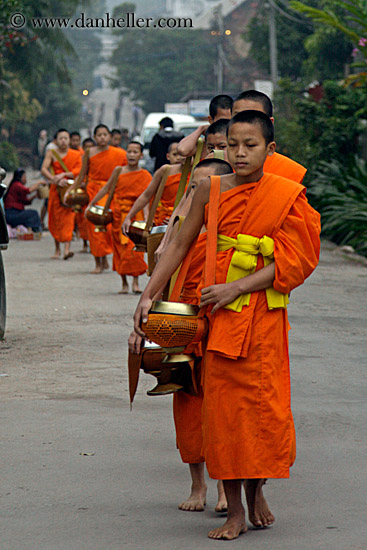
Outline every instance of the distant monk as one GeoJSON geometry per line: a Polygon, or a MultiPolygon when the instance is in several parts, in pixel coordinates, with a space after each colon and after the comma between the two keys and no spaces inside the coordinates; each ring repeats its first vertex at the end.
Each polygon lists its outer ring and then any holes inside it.
{"type": "Polygon", "coordinates": [[[154,224],[157,225],[167,224],[172,213],[175,200],[182,172],[184,160],[177,152],[177,141],[170,144],[166,158],[170,161],[170,165],[165,164],[156,171],[148,187],[138,198],[125,218],[122,228],[126,236],[133,219],[137,213],[145,208],[151,200],[157,191],[167,169],[168,175],[161,199],[154,218],[154,224]]]}
{"type": "Polygon", "coordinates": [[[70,148],[74,150],[76,150],[83,154],[84,151],[82,147],[81,146],[81,136],[79,132],[75,131],[74,131],[70,133],[70,148]]]}
{"type": "Polygon", "coordinates": [[[60,247],[60,243],[64,243],[64,260],[71,258],[74,254],[70,251],[70,247],[75,223],[75,214],[71,209],[62,204],[57,189],[68,185],[67,180],[75,177],[79,174],[82,164],[80,152],[69,148],[70,142],[70,137],[69,132],[65,129],[59,129],[56,133],[56,149],[49,149],[46,153],[45,159],[42,165],[41,172],[48,180],[50,184],[50,189],[48,205],[48,226],[55,242],[55,252],[52,258],[59,259],[61,252],[60,247]]]}
{"type": "MultiPolygon", "coordinates": [[[[88,183],[86,188],[91,202],[101,188],[105,185],[115,167],[127,164],[126,152],[122,149],[109,146],[111,135],[107,126],[103,124],[98,124],[94,131],[94,138],[97,145],[90,148],[89,160],[85,170],[81,175],[81,179],[83,182],[87,176],[88,183]]],[[[109,226],[107,232],[95,232],[95,227],[92,223],[88,222],[88,235],[91,252],[95,259],[95,268],[91,273],[99,274],[109,267],[106,256],[112,252],[111,228],[109,226]]],[[[103,206],[107,198],[98,203],[103,206]]],[[[75,184],[71,189],[76,188],[75,184]]]]}
{"type": "MultiPolygon", "coordinates": [[[[113,256],[113,270],[120,274],[122,279],[122,288],[119,294],[127,294],[129,290],[127,276],[132,276],[133,280],[132,289],[135,294],[141,293],[139,285],[138,277],[146,272],[147,266],[144,260],[144,253],[134,251],[134,243],[122,233],[121,228],[122,223],[126,215],[130,210],[137,197],[146,189],[150,182],[152,177],[148,171],[139,167],[139,161],[143,156],[141,143],[132,140],[127,147],[127,165],[115,168],[108,182],[97,194],[92,201],[91,205],[96,204],[98,201],[109,193],[115,177],[119,174],[112,201],[111,208],[113,213],[112,232],[113,256]]],[[[144,219],[144,214],[141,210],[134,218],[140,220],[144,219]]]]}
{"type": "MultiPolygon", "coordinates": [[[[231,119],[231,110],[233,102],[232,98],[230,96],[221,94],[214,97],[211,101],[209,107],[209,113],[208,120],[210,124],[221,119],[231,119]]],[[[205,134],[209,124],[205,124],[200,126],[193,132],[181,140],[178,147],[178,150],[181,155],[186,157],[195,155],[197,142],[200,136],[205,134]]],[[[206,158],[208,152],[204,148],[202,152],[201,159],[206,158]]]]}
{"type": "MultiPolygon", "coordinates": [[[[88,223],[84,215],[86,207],[85,205],[81,210],[81,211],[76,213],[76,219],[75,217],[76,222],[77,230],[79,236],[83,241],[83,245],[81,253],[88,253],[88,223]]],[[[94,146],[96,144],[92,138],[85,138],[82,144],[83,152],[84,152],[94,146]]],[[[82,183],[86,185],[87,181],[85,181],[82,183]]]]}

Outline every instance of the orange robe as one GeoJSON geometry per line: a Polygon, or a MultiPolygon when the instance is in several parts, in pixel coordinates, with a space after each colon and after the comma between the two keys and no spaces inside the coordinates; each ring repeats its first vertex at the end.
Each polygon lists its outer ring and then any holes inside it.
{"type": "MultiPolygon", "coordinates": [[[[150,183],[152,176],[146,169],[140,169],[132,172],[123,173],[119,176],[115,190],[111,207],[113,213],[112,232],[113,258],[113,270],[122,275],[139,276],[146,272],[147,266],[144,260],[144,253],[134,251],[134,243],[122,234],[121,227],[124,220],[137,198],[143,193],[150,183]]],[[[144,213],[140,211],[134,219],[144,219],[144,213]]]]}
{"type": "Polygon", "coordinates": [[[271,156],[267,156],[264,165],[263,172],[281,176],[297,182],[302,183],[304,177],[307,171],[307,169],[300,164],[285,156],[276,152],[271,156]]]}
{"type": "MultiPolygon", "coordinates": [[[[88,181],[86,189],[89,196],[90,202],[106,183],[111,175],[115,167],[122,166],[127,164],[126,153],[123,149],[110,146],[108,149],[90,157],[88,163],[88,181]]],[[[93,256],[98,257],[102,257],[112,253],[111,227],[109,225],[106,232],[94,232],[95,226],[88,221],[88,239],[90,243],[90,249],[93,256]]],[[[107,195],[100,200],[98,204],[103,206],[107,199],[107,195]]]]}
{"type": "Polygon", "coordinates": [[[170,217],[173,211],[173,209],[181,176],[181,173],[176,173],[178,174],[169,175],[166,182],[162,196],[155,215],[154,220],[154,224],[158,226],[163,224],[165,219],[170,217]]]}
{"type": "MultiPolygon", "coordinates": [[[[205,461],[202,455],[202,403],[203,395],[194,396],[181,391],[174,394],[173,399],[173,410],[177,444],[183,463],[197,463],[205,461]]],[[[199,283],[201,278],[205,257],[206,232],[199,236],[191,263],[185,281],[180,301],[185,303],[198,304],[200,300],[199,283]]],[[[274,153],[271,157],[267,157],[264,167],[264,171],[285,177],[295,181],[301,183],[307,170],[301,165],[281,154],[274,153]]],[[[290,463],[293,464],[296,454],[296,444],[295,433],[293,428],[292,440],[290,453],[291,457],[290,463]]]]}
{"type": "MultiPolygon", "coordinates": [[[[204,395],[202,416],[203,428],[203,452],[210,477],[219,479],[287,478],[291,464],[294,428],[290,405],[290,383],[288,345],[288,321],[286,308],[268,310],[265,291],[251,293],[250,303],[240,313],[223,308],[208,316],[210,328],[204,360],[204,395]]],[[[275,277],[273,287],[284,295],[303,283],[317,265],[319,253],[320,216],[307,202],[304,187],[282,177],[265,174],[259,182],[242,185],[221,194],[218,221],[218,233],[234,238],[240,233],[260,238],[266,235],[274,239],[275,277]]],[[[217,253],[216,284],[225,283],[228,269],[233,253],[231,249],[217,253]]],[[[262,255],[258,256],[257,270],[263,266],[262,255]]]]}
{"type": "MultiPolygon", "coordinates": [[[[62,205],[55,184],[51,184],[50,188],[48,204],[48,224],[50,232],[56,241],[61,242],[71,242],[75,223],[75,213],[69,208],[62,205]]],[[[73,173],[74,178],[79,174],[82,164],[81,156],[79,152],[69,148],[67,154],[62,159],[69,171],[73,173]]],[[[55,175],[63,173],[65,171],[57,160],[53,158],[52,165],[55,175]]]]}

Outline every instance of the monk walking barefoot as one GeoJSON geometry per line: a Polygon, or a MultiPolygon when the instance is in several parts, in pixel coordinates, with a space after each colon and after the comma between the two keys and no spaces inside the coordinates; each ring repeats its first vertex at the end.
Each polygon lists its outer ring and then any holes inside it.
{"type": "Polygon", "coordinates": [[[208,537],[213,539],[232,540],[239,537],[239,535],[246,532],[248,528],[247,527],[244,508],[241,501],[241,494],[242,484],[240,480],[224,480],[223,483],[228,505],[228,512],[227,519],[224,525],[209,532],[208,537]]]}
{"type": "Polygon", "coordinates": [[[191,464],[189,465],[192,482],[191,493],[188,499],[183,502],[179,505],[179,509],[185,511],[203,511],[206,503],[206,499],[207,487],[205,482],[204,471],[204,463],[198,463],[196,464],[191,464]]]}
{"type": "Polygon", "coordinates": [[[265,485],[266,481],[265,479],[247,479],[244,484],[249,515],[249,521],[256,527],[268,527],[274,523],[275,519],[269,508],[269,507],[263,493],[263,485],[265,485]]]}
{"type": "Polygon", "coordinates": [[[120,292],[119,290],[119,294],[128,294],[129,290],[129,287],[126,275],[121,275],[122,283],[122,288],[120,292]]]}

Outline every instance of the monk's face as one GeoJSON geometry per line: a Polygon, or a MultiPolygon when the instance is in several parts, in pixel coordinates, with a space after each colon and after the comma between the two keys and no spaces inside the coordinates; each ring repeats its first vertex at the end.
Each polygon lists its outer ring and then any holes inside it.
{"type": "Polygon", "coordinates": [[[126,151],[127,155],[127,159],[129,166],[136,166],[141,158],[143,156],[141,147],[137,144],[129,144],[126,151]]]}
{"type": "Polygon", "coordinates": [[[206,146],[208,153],[212,153],[215,150],[225,150],[227,147],[227,143],[226,134],[216,133],[214,134],[208,134],[206,138],[206,146]]]}
{"type": "Polygon", "coordinates": [[[244,178],[243,183],[257,181],[263,176],[263,165],[267,156],[273,154],[275,150],[275,142],[266,143],[260,124],[256,123],[253,124],[247,123],[237,123],[232,125],[229,130],[227,152],[229,162],[235,171],[237,176],[244,178]]]}
{"type": "MultiPolygon", "coordinates": [[[[241,99],[239,100],[238,100],[233,103],[232,112],[232,117],[241,112],[249,110],[255,110],[263,112],[265,114],[267,114],[264,109],[262,103],[253,100],[241,99]]],[[[273,123],[274,123],[274,117],[270,117],[273,123]]]]}
{"type": "Polygon", "coordinates": [[[90,140],[91,141],[86,141],[83,146],[84,151],[87,151],[85,150],[89,149],[94,146],[94,142],[90,140]]]}
{"type": "Polygon", "coordinates": [[[175,143],[171,145],[170,151],[166,154],[167,159],[171,165],[176,164],[183,164],[185,160],[185,158],[181,156],[178,152],[178,145],[179,144],[175,143]]]}
{"type": "Polygon", "coordinates": [[[66,132],[62,131],[64,132],[59,132],[56,139],[56,143],[59,149],[61,150],[65,150],[69,147],[70,141],[70,137],[68,132],[66,132]]]}
{"type": "Polygon", "coordinates": [[[101,147],[105,147],[110,144],[111,137],[110,133],[107,129],[102,127],[103,128],[99,128],[94,136],[97,146],[101,147]]]}
{"type": "Polygon", "coordinates": [[[70,139],[70,148],[73,149],[77,150],[80,148],[81,142],[81,137],[77,135],[73,135],[70,139]]]}
{"type": "Polygon", "coordinates": [[[111,137],[110,145],[115,147],[119,147],[121,142],[122,137],[121,134],[116,134],[118,133],[114,134],[111,137]]]}

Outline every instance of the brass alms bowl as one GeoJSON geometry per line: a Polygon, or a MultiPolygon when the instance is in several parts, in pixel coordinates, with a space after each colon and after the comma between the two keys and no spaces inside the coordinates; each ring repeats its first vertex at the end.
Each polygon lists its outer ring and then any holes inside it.
{"type": "Polygon", "coordinates": [[[78,188],[70,191],[65,201],[68,206],[71,207],[74,212],[80,212],[84,206],[88,205],[89,201],[89,197],[88,194],[84,188],[78,188]]]}
{"type": "Polygon", "coordinates": [[[147,245],[147,232],[145,231],[146,223],[145,221],[140,221],[136,220],[131,223],[128,233],[128,237],[135,245],[135,250],[141,252],[145,252],[147,245]]]}
{"type": "Polygon", "coordinates": [[[88,221],[95,225],[94,232],[106,232],[107,230],[106,226],[112,222],[112,210],[108,210],[107,213],[104,213],[104,207],[99,205],[93,205],[86,211],[86,217],[88,221]]]}

